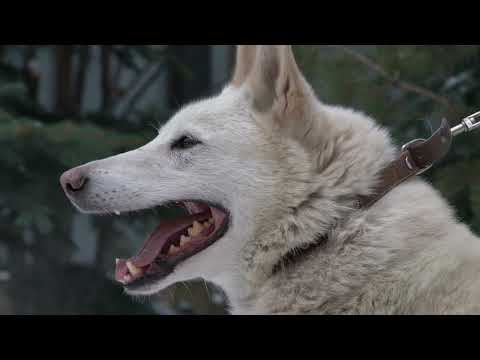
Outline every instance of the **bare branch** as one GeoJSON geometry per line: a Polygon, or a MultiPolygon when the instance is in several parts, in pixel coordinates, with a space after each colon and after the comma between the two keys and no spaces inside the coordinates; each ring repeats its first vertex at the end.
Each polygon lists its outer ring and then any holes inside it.
{"type": "Polygon", "coordinates": [[[461,108],[460,106],[453,103],[446,97],[439,95],[428,89],[402,80],[396,75],[391,74],[383,67],[366,56],[346,46],[340,45],[327,45],[330,47],[341,51],[347,54],[359,62],[363,64],[397,87],[406,91],[414,93],[430,99],[446,107],[451,112],[455,114],[460,114],[465,112],[466,110],[461,108]]]}
{"type": "Polygon", "coordinates": [[[136,83],[134,87],[122,98],[122,104],[119,104],[116,112],[117,116],[124,118],[128,117],[138,101],[141,97],[150,87],[159,76],[161,75],[165,68],[162,64],[151,64],[140,77],[135,81],[136,83]]]}

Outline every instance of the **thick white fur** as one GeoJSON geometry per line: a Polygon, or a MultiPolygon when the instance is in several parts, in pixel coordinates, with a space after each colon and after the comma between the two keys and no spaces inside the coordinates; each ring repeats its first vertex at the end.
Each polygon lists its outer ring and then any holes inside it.
{"type": "Polygon", "coordinates": [[[183,109],[162,128],[154,141],[135,151],[85,165],[89,180],[87,191],[73,201],[81,211],[93,213],[137,210],[159,205],[169,200],[200,199],[220,203],[231,212],[231,225],[227,234],[214,245],[178,266],[174,273],[162,281],[131,295],[147,295],[155,293],[176,282],[200,278],[216,283],[227,292],[233,314],[461,314],[480,313],[480,243],[467,227],[457,222],[450,207],[430,185],[419,179],[412,180],[398,187],[369,209],[358,211],[353,208],[355,195],[368,195],[376,181],[380,169],[393,159],[397,151],[385,130],[379,128],[371,118],[352,110],[325,105],[316,98],[296,66],[290,48],[285,46],[240,47],[236,76],[219,96],[193,104],[183,109]],[[289,252],[314,242],[322,235],[328,235],[328,241],[272,274],[273,267],[289,252]],[[169,144],[185,132],[198,137],[205,144],[180,153],[171,152],[169,144]]]}

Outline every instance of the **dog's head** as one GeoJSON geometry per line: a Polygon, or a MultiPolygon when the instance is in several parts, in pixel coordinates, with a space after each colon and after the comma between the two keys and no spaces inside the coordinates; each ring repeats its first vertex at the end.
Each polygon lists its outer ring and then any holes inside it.
{"type": "MultiPolygon", "coordinates": [[[[142,148],[107,159],[93,162],[66,172],[60,180],[69,199],[83,212],[96,214],[111,213],[123,213],[176,203],[186,209],[186,215],[173,221],[163,221],[148,239],[138,255],[128,260],[117,260],[117,280],[124,284],[128,293],[138,295],[152,294],[176,282],[200,278],[223,284],[223,278],[239,273],[239,269],[253,260],[253,253],[264,252],[263,262],[274,261],[275,256],[268,254],[286,251],[267,244],[253,243],[259,234],[267,234],[273,231],[277,220],[295,215],[317,190],[317,184],[312,180],[319,168],[326,168],[336,151],[321,139],[327,139],[331,128],[326,114],[299,70],[290,46],[238,46],[237,63],[232,81],[219,96],[191,104],[180,111],[160,130],[157,138],[142,148]]],[[[326,202],[324,211],[330,211],[326,202]]]]}

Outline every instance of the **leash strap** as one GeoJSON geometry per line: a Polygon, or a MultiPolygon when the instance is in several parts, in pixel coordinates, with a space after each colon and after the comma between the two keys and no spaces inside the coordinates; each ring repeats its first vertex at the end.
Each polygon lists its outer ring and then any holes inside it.
{"type": "Polygon", "coordinates": [[[440,128],[428,139],[418,139],[404,145],[398,158],[383,170],[380,177],[379,182],[371,196],[362,196],[358,198],[360,208],[367,208],[371,206],[397,186],[411,178],[420,175],[430,169],[436,163],[444,158],[449,152],[454,134],[454,129],[450,129],[448,122],[443,120],[440,128]]]}

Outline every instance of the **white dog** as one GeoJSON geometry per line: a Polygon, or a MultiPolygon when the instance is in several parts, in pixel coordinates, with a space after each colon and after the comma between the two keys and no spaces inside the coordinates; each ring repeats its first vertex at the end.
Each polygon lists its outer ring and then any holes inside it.
{"type": "Polygon", "coordinates": [[[354,206],[356,197],[370,195],[379,174],[398,154],[386,130],[379,128],[371,118],[351,110],[327,105],[320,102],[299,70],[290,46],[238,46],[236,71],[231,82],[219,96],[195,103],[183,109],[160,130],[156,139],[140,149],[73,169],[62,175],[61,182],[67,195],[79,210],[88,213],[122,213],[171,204],[183,206],[188,214],[173,221],[163,221],[148,239],[138,255],[128,260],[117,260],[117,279],[130,295],[151,295],[177,282],[200,278],[216,283],[226,291],[233,314],[453,314],[480,313],[480,243],[468,228],[457,221],[451,209],[432,186],[417,178],[403,183],[370,207],[359,210],[354,206]]]}

